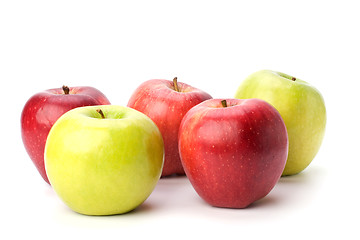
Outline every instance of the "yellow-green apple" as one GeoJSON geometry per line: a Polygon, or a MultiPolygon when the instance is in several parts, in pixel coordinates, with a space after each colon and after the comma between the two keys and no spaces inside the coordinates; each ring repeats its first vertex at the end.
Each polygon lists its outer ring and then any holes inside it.
{"type": "Polygon", "coordinates": [[[258,99],[241,100],[237,99],[212,99],[203,102],[189,110],[181,122],[179,133],[179,149],[181,158],[186,174],[197,193],[209,204],[217,207],[236,208],[244,208],[267,195],[273,188],[281,176],[285,165],[288,151],[288,139],[285,125],[278,111],[265,101],[258,99]]]}
{"type": "Polygon", "coordinates": [[[132,95],[127,105],[149,116],[158,126],[163,136],[165,149],[165,158],[162,176],[167,176],[175,174],[183,175],[184,171],[180,160],[178,148],[178,132],[181,121],[183,117],[189,109],[203,101],[212,98],[209,94],[201,90],[184,83],[178,82],[176,77],[173,81],[160,79],[149,80],[141,84],[132,95]]]}
{"type": "Polygon", "coordinates": [[[300,79],[283,73],[267,70],[261,70],[250,75],[243,81],[237,90],[235,97],[240,99],[253,98],[260,98],[272,104],[280,113],[286,125],[289,139],[289,152],[287,162],[284,171],[282,175],[293,175],[299,173],[309,165],[316,155],[321,145],[324,136],[326,124],[326,110],[324,100],[320,92],[315,87],[300,79]]]}
{"type": "Polygon", "coordinates": [[[75,87],[70,87],[64,86],[61,88],[50,89],[38,93],[34,95],[28,100],[23,108],[21,116],[21,130],[22,138],[26,151],[44,180],[49,183],[45,170],[44,163],[44,149],[47,136],[51,128],[57,119],[63,114],[73,108],[92,105],[100,105],[111,104],[102,92],[92,87],[85,86],[75,87]]]}
{"type": "Polygon", "coordinates": [[[163,164],[164,148],[161,134],[154,122],[145,115],[131,108],[113,105],[105,105],[103,106],[90,106],[78,108],[69,111],[59,118],[50,131],[47,140],[45,148],[45,165],[48,177],[55,192],[70,208],[76,212],[87,215],[111,215],[125,213],[134,209],[148,198],[160,178],[163,164]]]}

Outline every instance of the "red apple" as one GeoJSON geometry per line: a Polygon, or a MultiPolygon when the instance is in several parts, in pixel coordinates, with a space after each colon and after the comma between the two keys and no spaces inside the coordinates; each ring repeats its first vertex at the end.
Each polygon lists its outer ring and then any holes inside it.
{"type": "Polygon", "coordinates": [[[71,87],[63,86],[63,88],[49,89],[34,95],[26,102],[21,115],[21,129],[22,139],[26,150],[39,172],[45,181],[50,184],[45,171],[44,162],[44,150],[47,137],[51,128],[58,118],[66,112],[74,108],[78,107],[94,105],[106,105],[110,103],[103,93],[92,87],[88,87],[84,86],[80,87],[71,87]]]}
{"type": "Polygon", "coordinates": [[[265,101],[258,99],[249,99],[245,100],[233,99],[222,100],[218,99],[210,99],[192,108],[185,116],[182,121],[179,132],[179,149],[182,162],[186,174],[197,193],[208,203],[213,206],[231,208],[244,208],[267,195],[273,188],[279,179],[285,166],[288,152],[288,138],[285,125],[278,111],[265,101]]]}
{"type": "Polygon", "coordinates": [[[203,91],[181,82],[177,82],[177,77],[173,81],[160,79],[149,80],[141,84],[132,95],[128,103],[128,106],[141,112],[148,116],[155,122],[163,136],[165,151],[165,157],[162,176],[167,176],[175,174],[184,175],[184,172],[179,155],[178,144],[178,132],[181,121],[189,109],[203,101],[211,98],[210,95],[203,91]]]}

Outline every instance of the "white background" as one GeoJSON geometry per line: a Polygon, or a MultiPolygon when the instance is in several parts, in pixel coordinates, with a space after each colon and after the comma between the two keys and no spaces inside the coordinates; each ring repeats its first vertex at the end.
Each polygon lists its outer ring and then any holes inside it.
{"type": "Polygon", "coordinates": [[[358,226],[359,206],[359,127],[358,100],[360,43],[359,30],[360,17],[356,1],[225,1],[75,1],[24,1],[0,1],[0,39],[1,119],[0,212],[2,221],[0,239],[14,239],[20,236],[41,239],[89,239],[124,238],[142,236],[169,238],[219,237],[226,236],[239,239],[269,237],[284,239],[326,237],[353,239],[360,237],[358,226]],[[281,179],[268,196],[244,210],[213,208],[200,199],[186,178],[161,179],[153,193],[142,206],[129,214],[107,217],[92,217],[80,215],[68,209],[39,175],[26,153],[20,137],[20,113],[27,99],[39,91],[54,87],[89,85],[100,89],[113,104],[125,105],[134,89],[143,81],[154,78],[171,79],[176,76],[181,81],[202,89],[217,98],[233,97],[237,87],[243,79],[253,72],[262,69],[270,69],[290,74],[309,82],[323,93],[328,113],[328,120],[325,138],[319,153],[308,168],[298,175],[281,179]]]}

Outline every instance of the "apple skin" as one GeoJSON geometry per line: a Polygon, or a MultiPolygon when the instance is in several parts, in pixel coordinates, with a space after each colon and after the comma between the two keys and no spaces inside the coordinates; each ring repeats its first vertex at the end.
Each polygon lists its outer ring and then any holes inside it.
{"type": "Polygon", "coordinates": [[[49,184],[44,165],[44,150],[47,136],[51,128],[58,118],[66,112],[73,108],[91,105],[101,105],[110,104],[109,100],[105,96],[105,95],[95,88],[87,86],[71,87],[70,86],[68,95],[64,93],[65,86],[62,88],[58,88],[46,90],[33,95],[26,103],[21,114],[21,132],[22,138],[26,151],[44,180],[49,184]]]}
{"type": "Polygon", "coordinates": [[[164,140],[165,150],[165,157],[162,177],[176,174],[179,175],[184,175],[185,173],[182,166],[179,154],[178,145],[178,134],[181,121],[189,109],[203,101],[212,98],[209,94],[203,91],[184,83],[177,82],[178,88],[181,90],[176,92],[173,81],[161,79],[153,79],[143,83],[135,90],[130,99],[127,106],[135,109],[147,115],[156,123],[162,134],[164,140]]]}
{"type": "Polygon", "coordinates": [[[163,165],[164,151],[162,136],[154,122],[145,115],[131,108],[113,105],[105,105],[103,106],[92,106],[76,108],[66,113],[54,124],[48,136],[45,149],[45,166],[51,185],[59,197],[74,211],[86,215],[111,215],[125,213],[134,209],[147,199],[153,190],[160,177],[163,165]],[[106,118],[102,118],[96,109],[101,109],[106,118]]]}
{"type": "Polygon", "coordinates": [[[212,99],[203,102],[189,110],[182,121],[179,132],[179,147],[181,159],[187,176],[199,196],[212,206],[230,208],[245,208],[254,202],[266,196],[273,188],[279,179],[284,168],[288,152],[288,139],[285,125],[280,115],[276,109],[261,99],[249,99],[245,100],[233,99],[226,99],[227,107],[223,107],[220,99],[212,99]]]}
{"type": "Polygon", "coordinates": [[[326,109],[323,97],[317,89],[308,83],[302,80],[283,73],[267,70],[261,70],[250,75],[243,81],[237,90],[235,98],[245,99],[248,98],[260,98],[272,104],[280,113],[286,125],[289,139],[289,152],[287,162],[283,174],[283,176],[296,174],[304,170],[312,161],[316,155],[321,145],[325,133],[326,123],[326,109]]]}

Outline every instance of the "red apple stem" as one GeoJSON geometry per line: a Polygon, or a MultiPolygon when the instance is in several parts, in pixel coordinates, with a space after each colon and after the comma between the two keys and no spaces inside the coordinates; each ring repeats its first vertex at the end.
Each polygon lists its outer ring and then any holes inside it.
{"type": "Polygon", "coordinates": [[[293,76],[291,80],[294,81],[297,79],[294,77],[293,76]]]}
{"type": "Polygon", "coordinates": [[[175,91],[180,92],[177,82],[177,77],[174,77],[173,82],[175,91]]]}
{"type": "Polygon", "coordinates": [[[69,88],[69,87],[64,85],[63,84],[62,89],[65,95],[69,94],[70,89],[69,88]]]}
{"type": "Polygon", "coordinates": [[[101,115],[102,119],[105,119],[105,116],[102,110],[100,109],[95,110],[101,115]]]}
{"type": "Polygon", "coordinates": [[[224,108],[228,107],[227,106],[227,104],[226,100],[222,100],[221,103],[224,108]]]}

